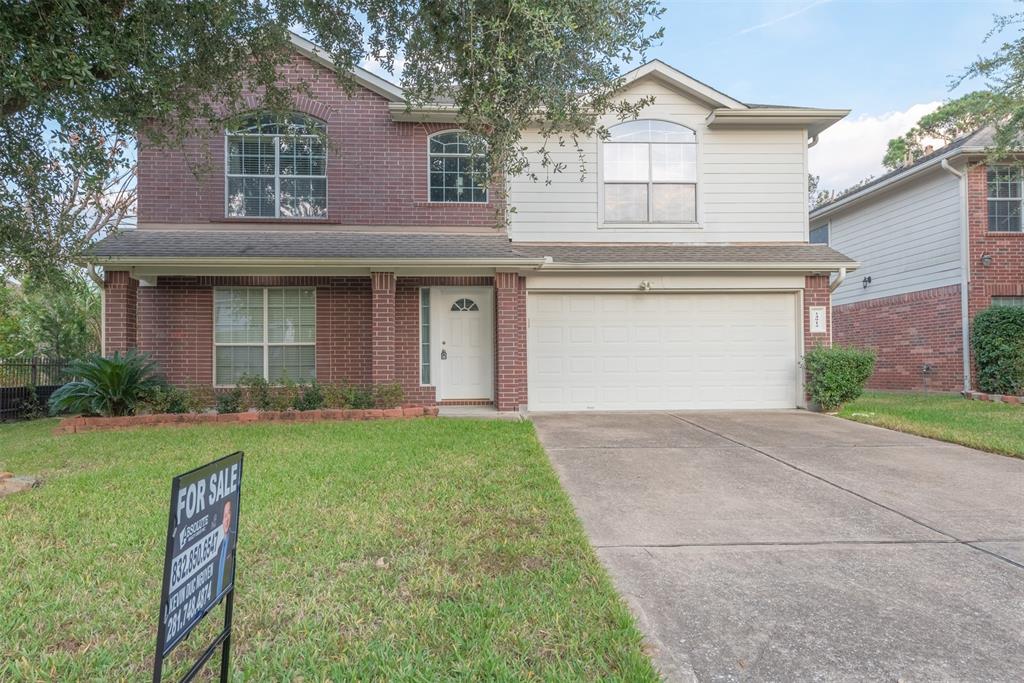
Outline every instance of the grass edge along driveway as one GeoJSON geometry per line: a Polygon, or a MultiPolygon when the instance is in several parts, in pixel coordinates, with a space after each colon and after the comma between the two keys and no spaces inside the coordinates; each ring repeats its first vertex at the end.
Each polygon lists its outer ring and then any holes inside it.
{"type": "Polygon", "coordinates": [[[866,392],[861,398],[843,407],[838,414],[843,418],[962,445],[990,452],[1020,457],[1024,457],[1024,406],[969,400],[954,394],[928,393],[866,392]]]}
{"type": "MultiPolygon", "coordinates": [[[[41,476],[44,485],[0,500],[0,680],[138,680],[147,677],[153,654],[171,476],[237,449],[247,452],[241,504],[233,669],[247,680],[311,680],[566,679],[657,680],[633,619],[599,563],[529,423],[437,419],[363,423],[208,425],[52,436],[53,420],[0,426],[0,469],[41,476]]],[[[212,615],[168,659],[167,680],[177,679],[215,633],[220,621],[212,615]]]]}

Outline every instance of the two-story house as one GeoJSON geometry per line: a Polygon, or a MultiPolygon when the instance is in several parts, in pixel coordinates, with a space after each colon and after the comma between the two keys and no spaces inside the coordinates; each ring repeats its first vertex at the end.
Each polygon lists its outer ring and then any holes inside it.
{"type": "Polygon", "coordinates": [[[972,375],[969,339],[972,319],[979,312],[993,305],[1024,306],[1024,236],[1023,227],[1024,175],[1018,165],[987,165],[985,152],[993,144],[991,128],[965,136],[812,212],[810,241],[830,245],[862,263],[856,278],[848,278],[834,292],[835,342],[876,349],[879,358],[869,386],[881,389],[908,390],[971,391],[972,375]]]}
{"type": "MultiPolygon", "coordinates": [[[[260,115],[259,99],[251,97],[251,115],[242,125],[171,151],[140,146],[137,228],[98,242],[88,260],[104,269],[104,352],[135,348],[151,353],[174,383],[229,387],[243,375],[368,384],[400,381],[410,403],[491,403],[499,410],[669,409],[674,408],[790,408],[803,404],[801,356],[806,347],[830,341],[829,277],[857,264],[826,245],[808,243],[807,144],[847,111],[744,104],[656,60],[627,74],[623,97],[657,96],[636,122],[608,118],[609,139],[583,141],[585,178],[572,171],[553,175],[548,183],[508,177],[508,221],[497,221],[500,194],[480,183],[472,150],[449,105],[408,108],[401,88],[359,69],[351,96],[335,83],[332,63],[308,41],[294,37],[295,57],[282,76],[309,82],[308,94],[297,97],[291,126],[260,115]],[[205,173],[192,173],[193,157],[209,159],[205,173]]],[[[580,163],[575,149],[558,149],[554,156],[573,170],[580,163]]],[[[531,150],[540,147],[536,130],[522,133],[531,150]]]]}

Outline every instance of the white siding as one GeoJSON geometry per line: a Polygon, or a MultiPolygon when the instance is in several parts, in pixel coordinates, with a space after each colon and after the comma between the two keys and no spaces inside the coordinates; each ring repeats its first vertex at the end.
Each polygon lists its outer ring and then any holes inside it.
{"type": "MultiPolygon", "coordinates": [[[[600,225],[599,142],[593,139],[584,141],[582,162],[586,172],[581,183],[580,156],[570,141],[560,148],[555,140],[547,142],[554,161],[566,164],[563,172],[545,174],[539,164],[540,154],[532,153],[532,171],[540,176],[536,182],[524,176],[509,180],[509,202],[516,210],[510,214],[509,234],[514,241],[656,241],[661,242],[806,241],[806,134],[804,130],[711,130],[704,123],[711,108],[649,77],[630,85],[628,97],[656,96],[656,103],[644,109],[640,117],[673,121],[694,129],[698,138],[698,225],[682,227],[604,227],[600,225]]],[[[524,131],[523,143],[532,150],[538,150],[543,143],[536,131],[524,131]]],[[[617,122],[612,116],[603,123],[610,126],[617,122]]]]}
{"type": "Polygon", "coordinates": [[[833,305],[845,304],[950,285],[959,283],[961,250],[959,179],[940,169],[936,169],[893,189],[884,191],[830,217],[830,246],[863,265],[833,295],[833,305]],[[869,275],[873,281],[865,288],[861,282],[869,275]]]}

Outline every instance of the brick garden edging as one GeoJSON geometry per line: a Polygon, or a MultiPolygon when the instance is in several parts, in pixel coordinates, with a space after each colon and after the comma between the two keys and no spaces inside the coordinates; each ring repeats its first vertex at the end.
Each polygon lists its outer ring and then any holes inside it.
{"type": "Polygon", "coordinates": [[[995,394],[991,394],[980,392],[961,392],[964,397],[971,400],[987,401],[992,402],[999,402],[1018,405],[1024,405],[1024,396],[1005,395],[995,394]]]}
{"type": "Polygon", "coordinates": [[[260,422],[291,422],[352,421],[430,417],[438,416],[438,406],[414,406],[410,407],[387,409],[328,409],[301,411],[254,411],[221,414],[209,413],[159,414],[115,417],[89,417],[77,416],[63,419],[55,430],[55,434],[117,429],[144,426],[188,425],[217,423],[234,424],[260,422]]]}

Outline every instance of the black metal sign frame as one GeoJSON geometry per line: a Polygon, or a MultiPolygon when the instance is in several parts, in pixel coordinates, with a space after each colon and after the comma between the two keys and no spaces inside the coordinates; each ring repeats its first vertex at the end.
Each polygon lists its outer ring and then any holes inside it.
{"type": "Polygon", "coordinates": [[[174,477],[172,483],[164,568],[153,671],[153,683],[161,683],[164,660],[179,643],[186,639],[194,628],[222,601],[225,607],[223,628],[182,679],[182,683],[191,682],[217,650],[221,648],[220,682],[224,683],[228,681],[235,581],[238,518],[240,510],[241,486],[244,461],[244,453],[239,451],[174,477]],[[227,527],[235,529],[235,536],[230,543],[231,566],[230,571],[230,580],[209,602],[206,608],[198,612],[190,622],[178,629],[171,638],[167,639],[167,624],[170,608],[172,577],[172,561],[174,557],[174,544],[178,524],[176,511],[182,482],[194,479],[198,473],[227,471],[234,463],[238,466],[237,491],[234,497],[235,504],[233,525],[229,522],[227,527]]]}

